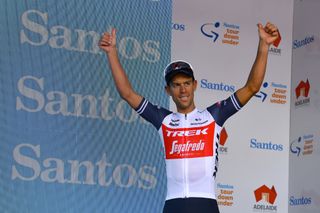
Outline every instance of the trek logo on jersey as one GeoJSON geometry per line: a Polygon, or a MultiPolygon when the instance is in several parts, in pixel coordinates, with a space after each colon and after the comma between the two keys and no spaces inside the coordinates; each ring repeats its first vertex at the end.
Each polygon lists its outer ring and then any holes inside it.
{"type": "Polygon", "coordinates": [[[167,131],[167,135],[168,137],[172,136],[170,137],[185,136],[194,136],[199,135],[203,134],[201,135],[205,135],[209,134],[207,132],[208,128],[204,128],[206,129],[190,130],[177,131],[173,130],[165,130],[167,131]]]}
{"type": "Polygon", "coordinates": [[[213,156],[213,143],[214,123],[208,124],[210,125],[200,127],[190,128],[170,128],[162,124],[162,128],[164,140],[166,159],[194,158],[201,157],[213,156]]]}

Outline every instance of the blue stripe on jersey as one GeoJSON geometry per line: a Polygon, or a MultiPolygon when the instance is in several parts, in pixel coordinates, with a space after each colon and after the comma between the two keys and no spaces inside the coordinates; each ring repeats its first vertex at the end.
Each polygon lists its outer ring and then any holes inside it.
{"type": "Polygon", "coordinates": [[[223,125],[228,118],[241,109],[242,106],[237,97],[235,93],[228,97],[227,99],[220,102],[216,103],[209,107],[207,109],[213,117],[216,122],[219,126],[223,126],[223,125]]]}
{"type": "Polygon", "coordinates": [[[166,109],[152,104],[144,98],[143,99],[136,110],[137,113],[149,122],[153,124],[157,130],[159,130],[165,117],[170,114],[172,113],[172,112],[166,109]]]}

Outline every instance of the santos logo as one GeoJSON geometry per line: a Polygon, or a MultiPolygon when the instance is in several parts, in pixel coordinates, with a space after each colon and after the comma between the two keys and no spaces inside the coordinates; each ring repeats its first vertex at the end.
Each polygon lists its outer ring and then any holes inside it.
{"type": "Polygon", "coordinates": [[[312,204],[312,198],[310,197],[304,197],[304,196],[297,198],[293,196],[291,196],[289,200],[290,207],[291,206],[295,206],[310,205],[312,204]]]}
{"type": "Polygon", "coordinates": [[[157,185],[157,180],[155,176],[156,168],[148,165],[143,165],[137,170],[132,166],[128,164],[123,164],[114,166],[106,160],[106,154],[104,153],[99,161],[95,162],[87,161],[70,160],[64,161],[62,159],[50,157],[45,159],[41,158],[41,152],[40,145],[24,144],[19,144],[14,148],[13,153],[14,164],[12,168],[11,180],[19,179],[25,181],[33,181],[39,179],[44,182],[66,184],[75,184],[98,185],[105,187],[109,186],[113,183],[118,186],[124,188],[135,187],[143,189],[152,189],[157,185]],[[27,150],[30,154],[28,156],[24,154],[27,150]]]}
{"type": "Polygon", "coordinates": [[[43,110],[48,114],[53,115],[71,116],[95,119],[111,120],[117,118],[121,121],[127,123],[135,122],[139,119],[143,123],[147,123],[139,117],[136,112],[127,106],[127,105],[123,100],[116,102],[110,95],[110,91],[106,90],[102,96],[98,97],[93,95],[71,94],[68,98],[68,95],[61,91],[50,91],[45,94],[44,92],[45,88],[45,79],[32,76],[22,76],[18,82],[17,87],[19,94],[16,98],[16,110],[19,111],[21,110],[29,112],[39,112],[43,110]],[[128,117],[127,110],[131,110],[128,117]],[[86,105],[87,110],[83,109],[86,105]]]}
{"type": "Polygon", "coordinates": [[[172,23],[172,30],[181,31],[185,31],[186,29],[186,25],[185,24],[177,23],[172,23]]]}
{"type": "MultiPolygon", "coordinates": [[[[48,26],[49,20],[48,14],[37,10],[27,10],[22,14],[21,18],[22,26],[25,28],[20,31],[20,40],[21,44],[27,43],[34,46],[41,46],[46,44],[53,48],[59,48],[71,51],[86,52],[97,54],[101,53],[98,46],[101,35],[100,33],[93,31],[87,31],[80,29],[72,30],[62,25],[48,26]]],[[[119,54],[126,59],[136,59],[140,58],[144,61],[152,63],[159,61],[161,55],[159,50],[160,48],[160,41],[147,40],[143,42],[138,41],[136,38],[130,37],[121,38],[118,43],[119,54]]]]}
{"type": "Polygon", "coordinates": [[[231,85],[228,85],[221,82],[222,83],[216,83],[210,82],[209,83],[207,79],[201,79],[201,88],[213,90],[223,91],[228,92],[233,92],[231,93],[235,92],[235,86],[231,85]]]}
{"type": "Polygon", "coordinates": [[[296,49],[306,46],[315,41],[314,36],[315,35],[308,35],[310,36],[306,36],[304,39],[300,40],[294,40],[293,43],[293,49],[296,49]]]}
{"type": "Polygon", "coordinates": [[[274,151],[283,151],[283,145],[281,144],[274,144],[271,142],[267,142],[259,141],[256,139],[251,139],[250,142],[250,148],[257,149],[269,150],[274,151]]]}

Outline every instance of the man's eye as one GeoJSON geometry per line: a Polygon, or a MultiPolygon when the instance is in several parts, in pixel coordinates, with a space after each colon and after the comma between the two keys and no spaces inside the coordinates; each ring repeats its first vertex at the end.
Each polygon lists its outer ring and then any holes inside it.
{"type": "Polygon", "coordinates": [[[174,89],[175,88],[179,87],[179,84],[173,84],[174,89]]]}

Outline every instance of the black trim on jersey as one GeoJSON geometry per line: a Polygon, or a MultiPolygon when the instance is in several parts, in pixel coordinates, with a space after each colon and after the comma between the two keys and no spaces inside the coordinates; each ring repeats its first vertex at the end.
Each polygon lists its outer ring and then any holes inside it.
{"type": "Polygon", "coordinates": [[[216,150],[215,165],[213,175],[213,176],[215,179],[218,171],[219,163],[219,148],[220,134],[216,134],[217,140],[216,144],[216,148],[215,152],[216,150]]]}
{"type": "Polygon", "coordinates": [[[209,107],[207,109],[213,117],[217,124],[222,127],[226,120],[231,116],[242,108],[242,106],[239,101],[235,93],[231,95],[231,96],[224,100],[216,103],[209,107]]]}
{"type": "Polygon", "coordinates": [[[154,127],[158,130],[159,130],[165,117],[170,114],[172,113],[172,112],[166,109],[152,104],[144,98],[143,99],[136,110],[137,113],[149,122],[153,124],[154,127]]]}

